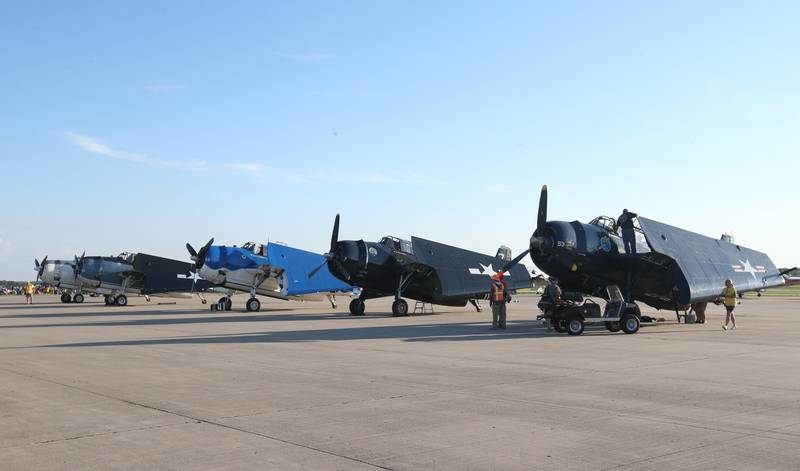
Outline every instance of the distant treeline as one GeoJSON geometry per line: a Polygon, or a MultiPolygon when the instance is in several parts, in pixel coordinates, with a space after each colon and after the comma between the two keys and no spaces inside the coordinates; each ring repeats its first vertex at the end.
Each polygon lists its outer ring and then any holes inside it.
{"type": "Polygon", "coordinates": [[[15,287],[23,286],[28,282],[26,281],[16,281],[4,280],[0,280],[0,287],[10,288],[15,287]]]}

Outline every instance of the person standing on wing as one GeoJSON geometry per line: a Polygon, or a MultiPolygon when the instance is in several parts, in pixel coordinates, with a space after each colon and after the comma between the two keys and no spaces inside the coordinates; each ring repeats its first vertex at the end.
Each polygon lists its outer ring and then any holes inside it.
{"type": "Polygon", "coordinates": [[[623,242],[626,254],[635,254],[637,250],[636,247],[636,240],[634,228],[634,219],[639,215],[628,211],[628,209],[623,209],[623,213],[619,217],[617,221],[617,226],[621,228],[623,242]]]}
{"type": "Polygon", "coordinates": [[[503,278],[504,273],[501,271],[492,276],[492,283],[490,293],[490,305],[492,309],[492,330],[499,329],[506,329],[506,303],[510,301],[510,297],[507,290],[507,285],[503,278]]]}
{"type": "Polygon", "coordinates": [[[733,284],[731,279],[725,279],[725,287],[722,291],[721,296],[726,309],[726,321],[722,328],[724,330],[728,330],[728,324],[732,323],[731,331],[736,329],[736,322],[734,312],[736,305],[737,292],[733,284]]]}

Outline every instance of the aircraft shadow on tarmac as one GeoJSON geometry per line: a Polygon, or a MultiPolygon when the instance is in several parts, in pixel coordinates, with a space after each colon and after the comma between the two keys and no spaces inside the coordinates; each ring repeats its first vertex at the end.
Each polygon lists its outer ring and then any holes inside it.
{"type": "MultiPolygon", "coordinates": [[[[457,323],[447,324],[398,325],[327,329],[240,333],[220,335],[199,335],[165,338],[87,342],[45,345],[26,347],[9,347],[13,349],[22,348],[60,348],[126,346],[219,344],[272,343],[291,343],[325,341],[342,341],[388,339],[398,339],[409,342],[467,341],[488,340],[504,340],[515,338],[565,339],[570,336],[546,331],[538,322],[532,321],[509,322],[509,331],[488,330],[486,322],[457,323]]],[[[599,329],[584,332],[584,336],[606,336],[625,337],[625,334],[615,334],[599,329]]],[[[669,333],[660,329],[651,333],[669,333]]],[[[637,335],[645,334],[641,330],[637,335]]],[[[575,341],[581,341],[576,336],[575,341]]]]}
{"type": "MultiPolygon", "coordinates": [[[[208,314],[212,312],[207,309],[200,310],[140,311],[128,311],[124,310],[114,311],[103,311],[59,313],[24,314],[4,315],[0,315],[0,319],[23,319],[27,318],[32,319],[57,318],[88,317],[131,316],[148,316],[171,315],[208,314]]],[[[45,327],[76,326],[82,326],[101,325],[92,323],[82,324],[72,323],[74,324],[41,324],[21,326],[15,327],[45,327]]],[[[195,318],[197,323],[208,322],[214,322],[217,318],[212,317],[195,318]]],[[[284,312],[292,310],[290,309],[263,309],[259,312],[284,312]]],[[[169,324],[171,319],[159,319],[154,319],[156,324],[160,323],[169,324]]],[[[252,321],[267,320],[265,319],[259,319],[257,315],[252,315],[248,318],[252,321]]],[[[236,316],[219,317],[220,321],[226,318],[239,318],[236,316]]],[[[124,321],[119,321],[123,323],[114,325],[126,325],[124,321]]],[[[278,316],[269,316],[269,319],[273,319],[278,316]]],[[[323,318],[316,315],[315,319],[323,318]]],[[[179,318],[174,320],[183,320],[183,318],[179,318]]],[[[5,326],[0,326],[1,330],[5,326]]]]}

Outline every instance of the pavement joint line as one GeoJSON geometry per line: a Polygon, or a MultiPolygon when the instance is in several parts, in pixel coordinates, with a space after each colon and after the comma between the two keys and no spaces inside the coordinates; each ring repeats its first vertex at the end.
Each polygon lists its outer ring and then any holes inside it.
{"type": "Polygon", "coordinates": [[[22,444],[10,445],[0,447],[0,449],[6,449],[33,446],[50,444],[68,441],[78,440],[86,438],[91,438],[109,435],[140,431],[151,430],[176,426],[184,425],[197,422],[194,420],[186,420],[180,423],[155,425],[151,426],[107,431],[90,434],[47,440],[36,442],[30,442],[22,444]]]}
{"type": "MultiPolygon", "coordinates": [[[[738,436],[727,438],[694,447],[687,448],[670,452],[636,461],[613,467],[608,468],[604,468],[598,471],[608,471],[641,464],[661,458],[698,450],[709,447],[723,444],[745,438],[756,437],[760,437],[772,440],[787,441],[766,436],[763,436],[763,434],[772,432],[773,430],[766,431],[753,433],[745,433],[738,436]]],[[[786,426],[775,428],[774,430],[778,430],[786,426]]]]}
{"type": "Polygon", "coordinates": [[[0,370],[13,374],[57,385],[71,389],[117,401],[131,405],[156,411],[180,417],[193,421],[252,435],[328,455],[359,463],[379,469],[392,471],[393,469],[357,458],[314,447],[314,446],[298,443],[243,428],[228,425],[208,419],[199,418],[173,411],[106,394],[71,385],[57,381],[19,372],[5,368],[0,368],[0,370]]]}

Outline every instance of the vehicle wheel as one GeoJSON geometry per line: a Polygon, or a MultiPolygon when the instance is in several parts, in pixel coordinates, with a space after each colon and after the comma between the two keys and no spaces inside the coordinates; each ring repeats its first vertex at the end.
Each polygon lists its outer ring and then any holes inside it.
{"type": "Polygon", "coordinates": [[[618,332],[621,330],[621,326],[619,322],[605,322],[605,325],[607,329],[611,332],[618,332]]]}
{"type": "Polygon", "coordinates": [[[408,316],[408,304],[404,299],[399,299],[394,301],[392,305],[392,312],[394,316],[408,316]]]}
{"type": "Polygon", "coordinates": [[[115,300],[115,304],[122,307],[127,306],[128,302],[126,295],[122,294],[122,295],[117,296],[115,300]]]}
{"type": "Polygon", "coordinates": [[[563,320],[558,320],[554,322],[552,322],[552,325],[555,331],[559,333],[564,333],[566,332],[566,328],[565,321],[563,320]]]}
{"type": "Polygon", "coordinates": [[[257,298],[253,297],[248,300],[246,304],[246,310],[249,312],[257,312],[260,310],[260,306],[261,306],[260,302],[257,298]]]}
{"type": "Polygon", "coordinates": [[[78,303],[83,303],[84,301],[84,297],[81,293],[77,293],[73,298],[73,302],[78,303]]]}
{"type": "Polygon", "coordinates": [[[634,315],[626,315],[622,317],[621,327],[622,331],[627,334],[631,334],[635,333],[639,330],[640,326],[640,321],[638,317],[634,315]]]}
{"type": "Polygon", "coordinates": [[[566,330],[569,335],[581,335],[584,330],[584,322],[579,316],[573,315],[565,321],[566,330]]]}
{"type": "Polygon", "coordinates": [[[67,293],[63,293],[60,298],[62,303],[67,303],[71,302],[71,296],[67,293]]]}
{"type": "Polygon", "coordinates": [[[109,306],[113,305],[115,304],[115,300],[113,296],[107,295],[104,298],[105,304],[109,306]]]}
{"type": "Polygon", "coordinates": [[[364,315],[365,309],[365,304],[363,300],[359,299],[353,299],[350,303],[349,308],[351,315],[356,316],[360,316],[364,315]]]}

